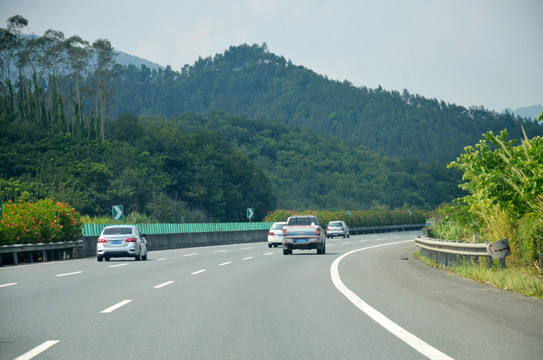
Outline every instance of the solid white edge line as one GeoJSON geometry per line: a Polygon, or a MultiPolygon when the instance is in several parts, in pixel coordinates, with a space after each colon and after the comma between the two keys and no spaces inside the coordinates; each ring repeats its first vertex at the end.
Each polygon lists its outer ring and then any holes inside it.
{"type": "Polygon", "coordinates": [[[8,283],[6,284],[0,285],[0,288],[5,287],[16,285],[19,283],[8,283]]]}
{"type": "Polygon", "coordinates": [[[82,271],[78,271],[74,272],[61,274],[57,274],[56,277],[61,277],[73,275],[80,274],[84,272],[82,271]]]}
{"type": "Polygon", "coordinates": [[[201,269],[203,270],[196,271],[190,274],[192,275],[196,275],[206,271],[206,269],[201,269]]]}
{"type": "Polygon", "coordinates": [[[158,289],[171,284],[175,282],[173,281],[167,281],[167,282],[154,286],[155,289],[158,289]]]}
{"type": "Polygon", "coordinates": [[[103,313],[110,313],[127,304],[133,301],[131,300],[124,300],[120,302],[100,312],[103,313]]]}
{"type": "Polygon", "coordinates": [[[27,360],[31,359],[46,350],[59,342],[59,340],[50,340],[45,342],[26,353],[16,358],[15,360],[27,360]]]}
{"type": "Polygon", "coordinates": [[[428,358],[434,360],[454,360],[452,358],[430,345],[421,339],[410,333],[389,319],[365,302],[345,286],[341,280],[339,275],[338,268],[340,261],[347,256],[356,252],[384,246],[393,245],[405,242],[411,242],[412,240],[404,241],[377,245],[351,251],[340,256],[331,264],[331,277],[334,284],[339,291],[358,308],[384,328],[411,347],[428,358]]]}

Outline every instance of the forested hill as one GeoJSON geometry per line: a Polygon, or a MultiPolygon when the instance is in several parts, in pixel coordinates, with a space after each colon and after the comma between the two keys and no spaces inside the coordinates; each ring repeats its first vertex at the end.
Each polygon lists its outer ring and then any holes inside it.
{"type": "Polygon", "coordinates": [[[168,67],[157,71],[145,67],[137,68],[133,66],[118,68],[119,76],[113,80],[114,100],[110,109],[113,115],[129,112],[170,116],[192,111],[205,114],[218,110],[231,114],[261,119],[274,119],[286,124],[308,129],[324,135],[339,138],[389,156],[414,158],[424,162],[447,163],[456,159],[466,146],[476,144],[484,133],[491,131],[497,133],[506,128],[510,138],[522,139],[522,125],[530,137],[543,134],[543,128],[531,120],[513,116],[509,113],[501,114],[478,107],[467,108],[412,94],[405,90],[401,93],[377,88],[356,87],[347,81],[333,81],[302,66],[297,66],[283,57],[269,52],[265,44],[261,46],[244,44],[230,48],[222,54],[199,59],[191,66],[186,65],[179,73],[168,67]]]}

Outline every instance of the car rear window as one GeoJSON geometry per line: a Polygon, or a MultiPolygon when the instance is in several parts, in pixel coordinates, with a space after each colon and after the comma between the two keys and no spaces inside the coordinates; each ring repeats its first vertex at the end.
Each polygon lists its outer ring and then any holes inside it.
{"type": "Polygon", "coordinates": [[[316,218],[306,217],[298,217],[296,218],[292,218],[288,220],[289,225],[310,225],[313,223],[318,224],[318,220],[317,222],[316,218]]]}
{"type": "Polygon", "coordinates": [[[342,225],[342,223],[340,222],[332,222],[328,225],[331,227],[341,227],[342,225]]]}
{"type": "Polygon", "coordinates": [[[272,226],[272,230],[279,230],[283,228],[284,226],[284,224],[275,224],[272,226]]]}
{"type": "Polygon", "coordinates": [[[103,234],[106,235],[127,235],[132,234],[132,228],[128,227],[114,227],[112,228],[107,228],[103,230],[103,234]]]}

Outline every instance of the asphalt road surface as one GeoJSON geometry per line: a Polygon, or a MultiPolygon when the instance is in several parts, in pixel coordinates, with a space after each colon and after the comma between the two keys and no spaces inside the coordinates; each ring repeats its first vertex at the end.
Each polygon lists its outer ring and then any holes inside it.
{"type": "Polygon", "coordinates": [[[501,290],[426,267],[412,257],[417,248],[413,240],[421,232],[400,232],[396,233],[362,235],[327,240],[327,254],[317,256],[316,251],[295,250],[293,255],[284,256],[280,248],[268,248],[266,242],[150,252],[148,261],[121,259],[98,263],[95,258],[5,267],[0,267],[0,359],[330,359],[543,359],[543,301],[501,290]]]}

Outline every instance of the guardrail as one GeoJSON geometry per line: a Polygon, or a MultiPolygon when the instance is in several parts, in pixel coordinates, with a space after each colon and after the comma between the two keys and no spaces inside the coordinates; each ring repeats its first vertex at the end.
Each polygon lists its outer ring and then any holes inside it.
{"type": "Polygon", "coordinates": [[[489,269],[492,265],[492,259],[499,259],[501,269],[505,269],[505,257],[511,253],[507,239],[491,243],[470,243],[455,241],[451,241],[435,239],[425,236],[415,238],[415,244],[421,248],[422,255],[435,261],[441,265],[446,267],[452,265],[467,265],[472,263],[479,264],[479,258],[485,258],[489,269]]]}
{"type": "MultiPolygon", "coordinates": [[[[0,246],[0,254],[11,253],[13,254],[13,264],[17,265],[20,262],[33,263],[35,259],[37,261],[60,260],[71,259],[78,256],[78,254],[74,254],[83,246],[83,240],[79,240],[78,241],[64,242],[27,244],[7,245],[0,246]]],[[[2,258],[0,255],[0,265],[2,265],[2,258]]]]}
{"type": "Polygon", "coordinates": [[[382,226],[362,227],[358,227],[350,228],[350,234],[355,234],[380,233],[384,232],[403,231],[407,231],[420,230],[424,228],[425,224],[405,224],[403,225],[388,225],[382,226]]]}

